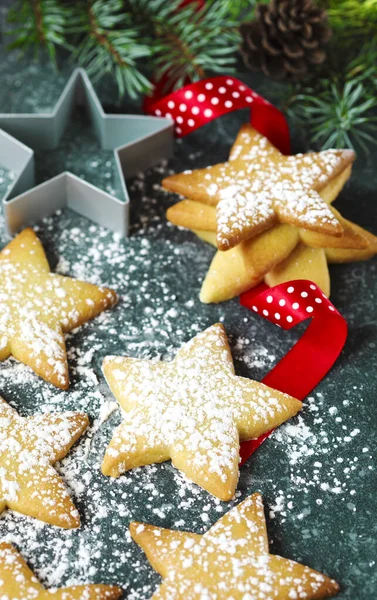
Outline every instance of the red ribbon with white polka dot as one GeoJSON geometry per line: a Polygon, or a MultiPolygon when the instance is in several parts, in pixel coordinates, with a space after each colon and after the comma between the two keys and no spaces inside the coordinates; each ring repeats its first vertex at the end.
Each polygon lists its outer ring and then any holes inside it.
{"type": "Polygon", "coordinates": [[[273,105],[237,78],[230,76],[218,76],[212,78],[204,79],[181,88],[155,101],[149,102],[143,106],[148,114],[172,119],[175,124],[175,132],[177,137],[183,137],[216,118],[233,111],[246,107],[250,108],[250,121],[253,127],[266,137],[284,154],[290,154],[290,141],[288,124],[283,114],[273,105]]]}
{"type": "MultiPolygon", "coordinates": [[[[240,296],[241,305],[250,309],[264,318],[284,329],[290,329],[308,318],[312,319],[304,334],[285,356],[261,381],[271,387],[303,401],[328,372],[338,357],[345,343],[347,335],[347,322],[316,284],[307,280],[295,280],[269,288],[264,284],[245,293],[240,296]]],[[[252,454],[271,433],[270,432],[255,440],[241,443],[241,457],[243,463],[252,454]]]]}

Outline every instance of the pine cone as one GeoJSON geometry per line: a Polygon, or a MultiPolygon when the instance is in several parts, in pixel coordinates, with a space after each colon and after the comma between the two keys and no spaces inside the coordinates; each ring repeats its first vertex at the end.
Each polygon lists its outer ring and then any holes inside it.
{"type": "Polygon", "coordinates": [[[259,4],[256,8],[256,19],[251,22],[242,24],[240,29],[243,39],[241,50],[246,66],[252,70],[260,70],[266,75],[274,79],[299,80],[308,75],[314,66],[323,63],[326,57],[324,47],[331,35],[331,31],[328,26],[326,12],[315,6],[312,0],[271,0],[270,4],[259,4]]]}

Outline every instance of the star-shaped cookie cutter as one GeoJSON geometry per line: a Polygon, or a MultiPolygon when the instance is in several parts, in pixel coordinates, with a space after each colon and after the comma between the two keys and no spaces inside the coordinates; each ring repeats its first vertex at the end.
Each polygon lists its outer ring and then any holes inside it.
{"type": "Polygon", "coordinates": [[[2,200],[7,229],[12,234],[27,226],[66,207],[124,236],[128,233],[130,201],[125,180],[154,165],[164,158],[172,156],[173,142],[173,123],[169,119],[139,115],[107,114],[103,111],[101,104],[85,70],[78,68],[73,71],[52,113],[34,114],[0,114],[0,164],[14,173],[14,180],[2,200]],[[100,145],[104,149],[113,150],[119,186],[122,192],[122,198],[115,197],[71,173],[66,171],[34,187],[34,149],[52,149],[57,147],[69,121],[75,105],[85,105],[100,145]]]}

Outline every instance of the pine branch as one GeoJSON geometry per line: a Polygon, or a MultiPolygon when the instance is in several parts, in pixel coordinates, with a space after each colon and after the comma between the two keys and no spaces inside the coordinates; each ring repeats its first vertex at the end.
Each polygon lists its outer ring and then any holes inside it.
{"type": "MultiPolygon", "coordinates": [[[[176,88],[189,81],[194,81],[216,72],[231,72],[235,63],[239,37],[238,29],[241,19],[251,19],[257,0],[206,0],[204,7],[200,1],[182,6],[182,0],[76,0],[68,5],[62,0],[19,0],[16,6],[8,12],[8,20],[13,26],[11,33],[17,38],[10,46],[27,52],[32,48],[37,53],[39,48],[44,48],[55,62],[57,45],[69,47],[73,55],[95,80],[108,73],[116,80],[120,95],[127,93],[133,98],[151,89],[149,78],[165,80],[168,88],[174,83],[176,88]]],[[[313,142],[324,147],[333,146],[346,147],[361,146],[365,149],[377,139],[376,111],[377,77],[377,0],[316,0],[319,4],[327,9],[334,34],[329,46],[328,59],[309,81],[286,87],[287,93],[286,108],[296,124],[300,124],[311,133],[313,142]]]]}
{"type": "Polygon", "coordinates": [[[348,64],[345,74],[345,78],[348,82],[352,80],[363,81],[365,84],[368,92],[373,93],[373,90],[377,90],[377,40],[372,39],[371,41],[367,41],[361,46],[359,51],[348,64]]]}
{"type": "MultiPolygon", "coordinates": [[[[167,87],[174,83],[174,87],[179,87],[187,81],[196,81],[204,77],[210,72],[232,72],[236,59],[235,53],[239,42],[238,23],[230,19],[232,0],[217,1],[213,0],[207,0],[204,7],[198,8],[198,4],[194,2],[183,7],[181,0],[128,0],[125,7],[133,13],[136,22],[140,24],[144,34],[148,37],[152,50],[152,54],[155,76],[157,80],[165,78],[167,87]]],[[[238,0],[239,7],[243,6],[243,2],[238,0]]]]}
{"type": "Polygon", "coordinates": [[[151,50],[146,44],[139,41],[139,31],[134,28],[129,14],[124,12],[122,0],[95,0],[88,3],[80,3],[77,10],[77,14],[72,19],[73,23],[69,29],[71,33],[81,34],[82,38],[74,55],[95,82],[105,74],[110,74],[116,81],[120,97],[127,92],[133,99],[151,88],[148,79],[139,71],[138,60],[150,56],[151,50]]]}
{"type": "Polygon", "coordinates": [[[153,88],[149,79],[157,80],[163,76],[169,86],[173,81],[176,87],[187,81],[195,81],[212,72],[231,72],[236,61],[236,52],[239,41],[238,26],[241,13],[248,16],[255,6],[255,0],[206,0],[204,7],[199,1],[182,6],[182,0],[96,0],[76,0],[67,5],[63,0],[19,0],[17,7],[9,12],[9,20],[16,25],[12,32],[17,38],[12,45],[27,51],[32,45],[37,52],[39,47],[46,47],[51,58],[55,61],[57,45],[69,45],[74,57],[88,72],[95,81],[105,74],[110,74],[116,82],[120,96],[127,92],[133,98],[153,88]]]}
{"type": "Polygon", "coordinates": [[[330,25],[337,36],[344,36],[348,38],[356,36],[364,37],[368,36],[370,41],[372,35],[373,39],[377,39],[377,0],[319,0],[319,2],[327,11],[330,25]]]}
{"type": "Polygon", "coordinates": [[[37,54],[40,47],[45,48],[51,60],[55,63],[56,59],[56,46],[67,46],[65,34],[65,30],[70,11],[66,6],[60,4],[58,0],[20,0],[15,7],[11,8],[8,13],[8,21],[13,27],[7,33],[18,38],[9,45],[9,49],[18,49],[24,53],[31,49],[37,54]]]}
{"type": "MultiPolygon", "coordinates": [[[[253,19],[255,15],[255,9],[256,5],[262,3],[262,2],[262,0],[234,0],[229,4],[229,18],[240,23],[249,21],[253,19]]],[[[267,0],[263,0],[265,2],[267,0]]]]}
{"type": "Polygon", "coordinates": [[[329,10],[330,22],[334,32],[328,51],[328,59],[321,69],[309,80],[288,88],[285,108],[293,121],[311,134],[311,141],[324,148],[331,146],[342,147],[360,147],[368,154],[368,146],[374,144],[377,136],[377,0],[323,0],[319,3],[329,10]],[[361,35],[363,24],[366,18],[374,26],[365,28],[366,33],[361,35]]]}
{"type": "Polygon", "coordinates": [[[366,76],[346,82],[340,89],[336,84],[327,81],[327,86],[320,93],[314,88],[308,88],[302,93],[298,93],[292,97],[288,111],[303,128],[310,131],[312,143],[318,142],[323,149],[330,148],[362,148],[366,154],[369,150],[367,144],[377,144],[377,118],[376,114],[377,98],[368,95],[366,85],[368,74],[366,76]]]}

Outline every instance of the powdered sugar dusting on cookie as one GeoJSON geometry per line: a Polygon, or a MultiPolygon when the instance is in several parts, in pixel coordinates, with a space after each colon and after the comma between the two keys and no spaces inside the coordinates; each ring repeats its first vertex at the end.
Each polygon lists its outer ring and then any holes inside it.
{"type": "MultiPolygon", "coordinates": [[[[126,354],[143,360],[158,356],[170,361],[183,343],[216,321],[225,322],[237,373],[260,380],[296,339],[297,333],[286,333],[254,316],[235,301],[207,307],[195,301],[213,251],[192,236],[166,222],[164,212],[173,199],[161,191],[160,180],[169,173],[161,166],[131,182],[133,220],[131,237],[127,241],[68,210],[45,219],[38,229],[53,271],[116,289],[120,297],[119,305],[66,336],[71,383],[68,393],[45,383],[26,366],[10,357],[0,364],[1,394],[24,416],[67,410],[88,413],[96,431],[90,429],[55,467],[61,475],[82,518],[80,530],[59,529],[6,509],[0,520],[0,538],[15,544],[45,588],[100,582],[122,585],[129,600],[148,600],[161,582],[127,532],[129,522],[139,520],[163,527],[205,533],[211,525],[247,495],[258,489],[263,490],[266,510],[275,521],[273,529],[269,527],[271,552],[302,560],[313,567],[338,576],[342,586],[352,594],[354,583],[363,580],[364,592],[372,598],[375,590],[373,544],[360,543],[370,532],[368,510],[363,493],[373,485],[375,474],[372,437],[368,438],[372,397],[363,369],[336,368],[320,388],[324,395],[315,394],[301,416],[281,426],[240,470],[240,480],[234,501],[225,503],[202,490],[168,462],[136,468],[117,479],[105,478],[100,471],[104,451],[115,427],[122,419],[118,409],[96,430],[114,399],[100,372],[103,357],[108,354],[126,354]],[[328,551],[322,540],[324,530],[336,543],[344,564],[328,568],[328,551]]],[[[339,306],[358,327],[363,327],[367,314],[373,314],[374,261],[343,269],[338,272],[339,299],[354,298],[361,285],[364,302],[339,306]]],[[[189,137],[183,144],[178,143],[170,171],[220,160],[217,151],[211,155],[213,141],[193,146],[195,156],[187,148],[191,141],[189,137]]],[[[356,362],[372,348],[373,338],[368,338],[357,353],[356,362]]],[[[3,247],[6,242],[3,227],[0,232],[3,247]]]]}
{"type": "Polygon", "coordinates": [[[41,415],[27,419],[20,416],[0,397],[0,506],[3,510],[7,506],[15,510],[33,516],[49,523],[65,527],[77,527],[79,523],[79,516],[62,481],[52,466],[55,462],[64,457],[77,438],[83,433],[88,423],[86,415],[75,413],[68,413],[41,415]]]}
{"type": "Polygon", "coordinates": [[[267,224],[272,225],[276,219],[272,201],[262,190],[254,193],[242,190],[243,187],[231,186],[221,191],[221,199],[218,204],[216,213],[217,219],[217,242],[219,247],[224,250],[233,247],[241,238],[246,239],[249,235],[251,228],[255,231],[264,230],[267,224]]]}
{"type": "Polygon", "coordinates": [[[192,534],[169,532],[156,528],[140,525],[131,529],[135,541],[148,550],[151,561],[165,577],[156,595],[167,600],[189,597],[193,600],[229,598],[237,598],[251,600],[268,600],[274,598],[296,599],[301,598],[325,598],[332,595],[338,591],[338,586],[334,580],[299,563],[269,553],[262,500],[260,494],[254,494],[233,509],[218,521],[203,536],[192,536],[192,534]]]}
{"type": "Polygon", "coordinates": [[[185,195],[189,198],[211,204],[217,204],[217,242],[220,250],[226,250],[268,228],[273,225],[277,217],[280,221],[336,236],[342,234],[342,227],[318,192],[351,163],[354,159],[354,155],[351,151],[334,150],[290,156],[283,156],[265,137],[253,130],[251,126],[243,126],[232,149],[229,161],[212,167],[170,177],[163,181],[167,188],[185,195]]]}
{"type": "Polygon", "coordinates": [[[67,361],[63,331],[69,331],[96,315],[116,301],[116,294],[110,290],[106,290],[89,284],[60,276],[49,272],[49,267],[42,246],[32,230],[25,230],[0,252],[0,302],[2,308],[0,318],[0,361],[12,355],[30,366],[39,374],[56,385],[65,388],[68,384],[67,361]]]}
{"type": "Polygon", "coordinates": [[[15,547],[7,543],[0,543],[0,597],[4,600],[35,600],[50,597],[54,597],[58,600],[117,600],[122,594],[121,589],[114,586],[92,585],[84,585],[79,588],[75,587],[60,590],[54,589],[46,591],[29,568],[22,556],[15,547]]]}
{"type": "Polygon", "coordinates": [[[297,413],[301,406],[300,402],[254,381],[235,376],[233,364],[224,328],[219,323],[199,334],[179,350],[175,359],[170,363],[143,361],[119,357],[107,357],[104,362],[104,372],[111,388],[124,410],[123,421],[115,433],[104,459],[103,470],[106,475],[117,476],[135,466],[172,459],[173,463],[197,483],[218,497],[227,500],[233,496],[238,478],[239,441],[255,438],[297,413]]]}

